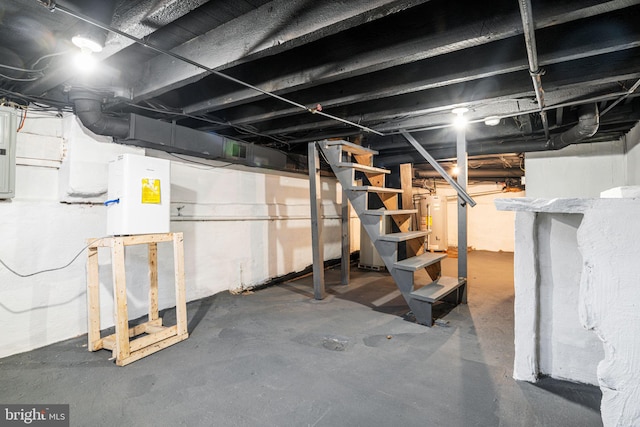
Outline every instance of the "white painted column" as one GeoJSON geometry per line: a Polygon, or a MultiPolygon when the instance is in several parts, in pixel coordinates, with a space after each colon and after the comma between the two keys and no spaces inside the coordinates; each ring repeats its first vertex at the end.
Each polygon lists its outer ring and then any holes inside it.
{"type": "Polygon", "coordinates": [[[533,382],[537,381],[538,373],[538,321],[539,287],[538,256],[536,219],[537,215],[535,212],[529,212],[517,211],[516,215],[515,228],[515,239],[517,243],[514,255],[514,278],[515,290],[514,313],[514,337],[515,351],[513,377],[517,380],[533,382]]]}

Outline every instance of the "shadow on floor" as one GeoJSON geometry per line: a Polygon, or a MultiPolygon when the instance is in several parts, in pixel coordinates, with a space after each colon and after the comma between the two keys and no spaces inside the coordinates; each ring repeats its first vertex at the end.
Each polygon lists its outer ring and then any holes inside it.
{"type": "Polygon", "coordinates": [[[567,400],[599,413],[602,396],[601,390],[597,387],[592,385],[569,382],[556,379],[549,377],[541,377],[538,382],[533,385],[548,392],[552,393],[567,400]]]}

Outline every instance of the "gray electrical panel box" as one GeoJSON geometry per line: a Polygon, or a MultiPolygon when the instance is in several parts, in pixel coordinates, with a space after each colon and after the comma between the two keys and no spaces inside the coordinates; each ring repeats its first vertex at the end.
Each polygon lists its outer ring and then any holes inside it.
{"type": "Polygon", "coordinates": [[[15,110],[11,108],[0,106],[0,199],[4,199],[13,198],[15,194],[15,174],[16,136],[17,126],[15,110]]]}

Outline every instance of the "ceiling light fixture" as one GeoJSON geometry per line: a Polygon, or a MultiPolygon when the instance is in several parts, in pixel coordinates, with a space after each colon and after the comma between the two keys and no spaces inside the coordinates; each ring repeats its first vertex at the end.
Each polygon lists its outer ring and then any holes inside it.
{"type": "Polygon", "coordinates": [[[455,117],[453,122],[455,127],[459,129],[462,129],[466,127],[468,121],[464,115],[465,113],[469,111],[469,109],[465,107],[460,107],[453,109],[452,112],[457,117],[455,117]]]}
{"type": "Polygon", "coordinates": [[[102,51],[103,47],[102,43],[94,37],[90,35],[84,34],[79,34],[71,38],[72,43],[84,51],[87,50],[91,53],[98,53],[102,51]]]}
{"type": "Polygon", "coordinates": [[[490,126],[495,126],[499,124],[501,120],[501,118],[497,116],[489,116],[485,118],[484,123],[485,125],[490,126]]]}
{"type": "Polygon", "coordinates": [[[97,62],[96,58],[92,55],[92,51],[87,48],[82,48],[81,51],[76,54],[73,59],[75,67],[80,71],[84,73],[90,72],[96,68],[97,62]]]}

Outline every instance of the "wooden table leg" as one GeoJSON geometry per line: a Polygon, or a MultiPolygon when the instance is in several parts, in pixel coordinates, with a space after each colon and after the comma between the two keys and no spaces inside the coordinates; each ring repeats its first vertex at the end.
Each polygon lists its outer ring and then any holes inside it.
{"type": "Polygon", "coordinates": [[[117,364],[130,356],[129,330],[128,323],[127,295],[126,290],[125,267],[124,246],[122,238],[118,237],[113,239],[111,250],[114,292],[114,307],[115,335],[116,337],[114,351],[117,364]]]}

